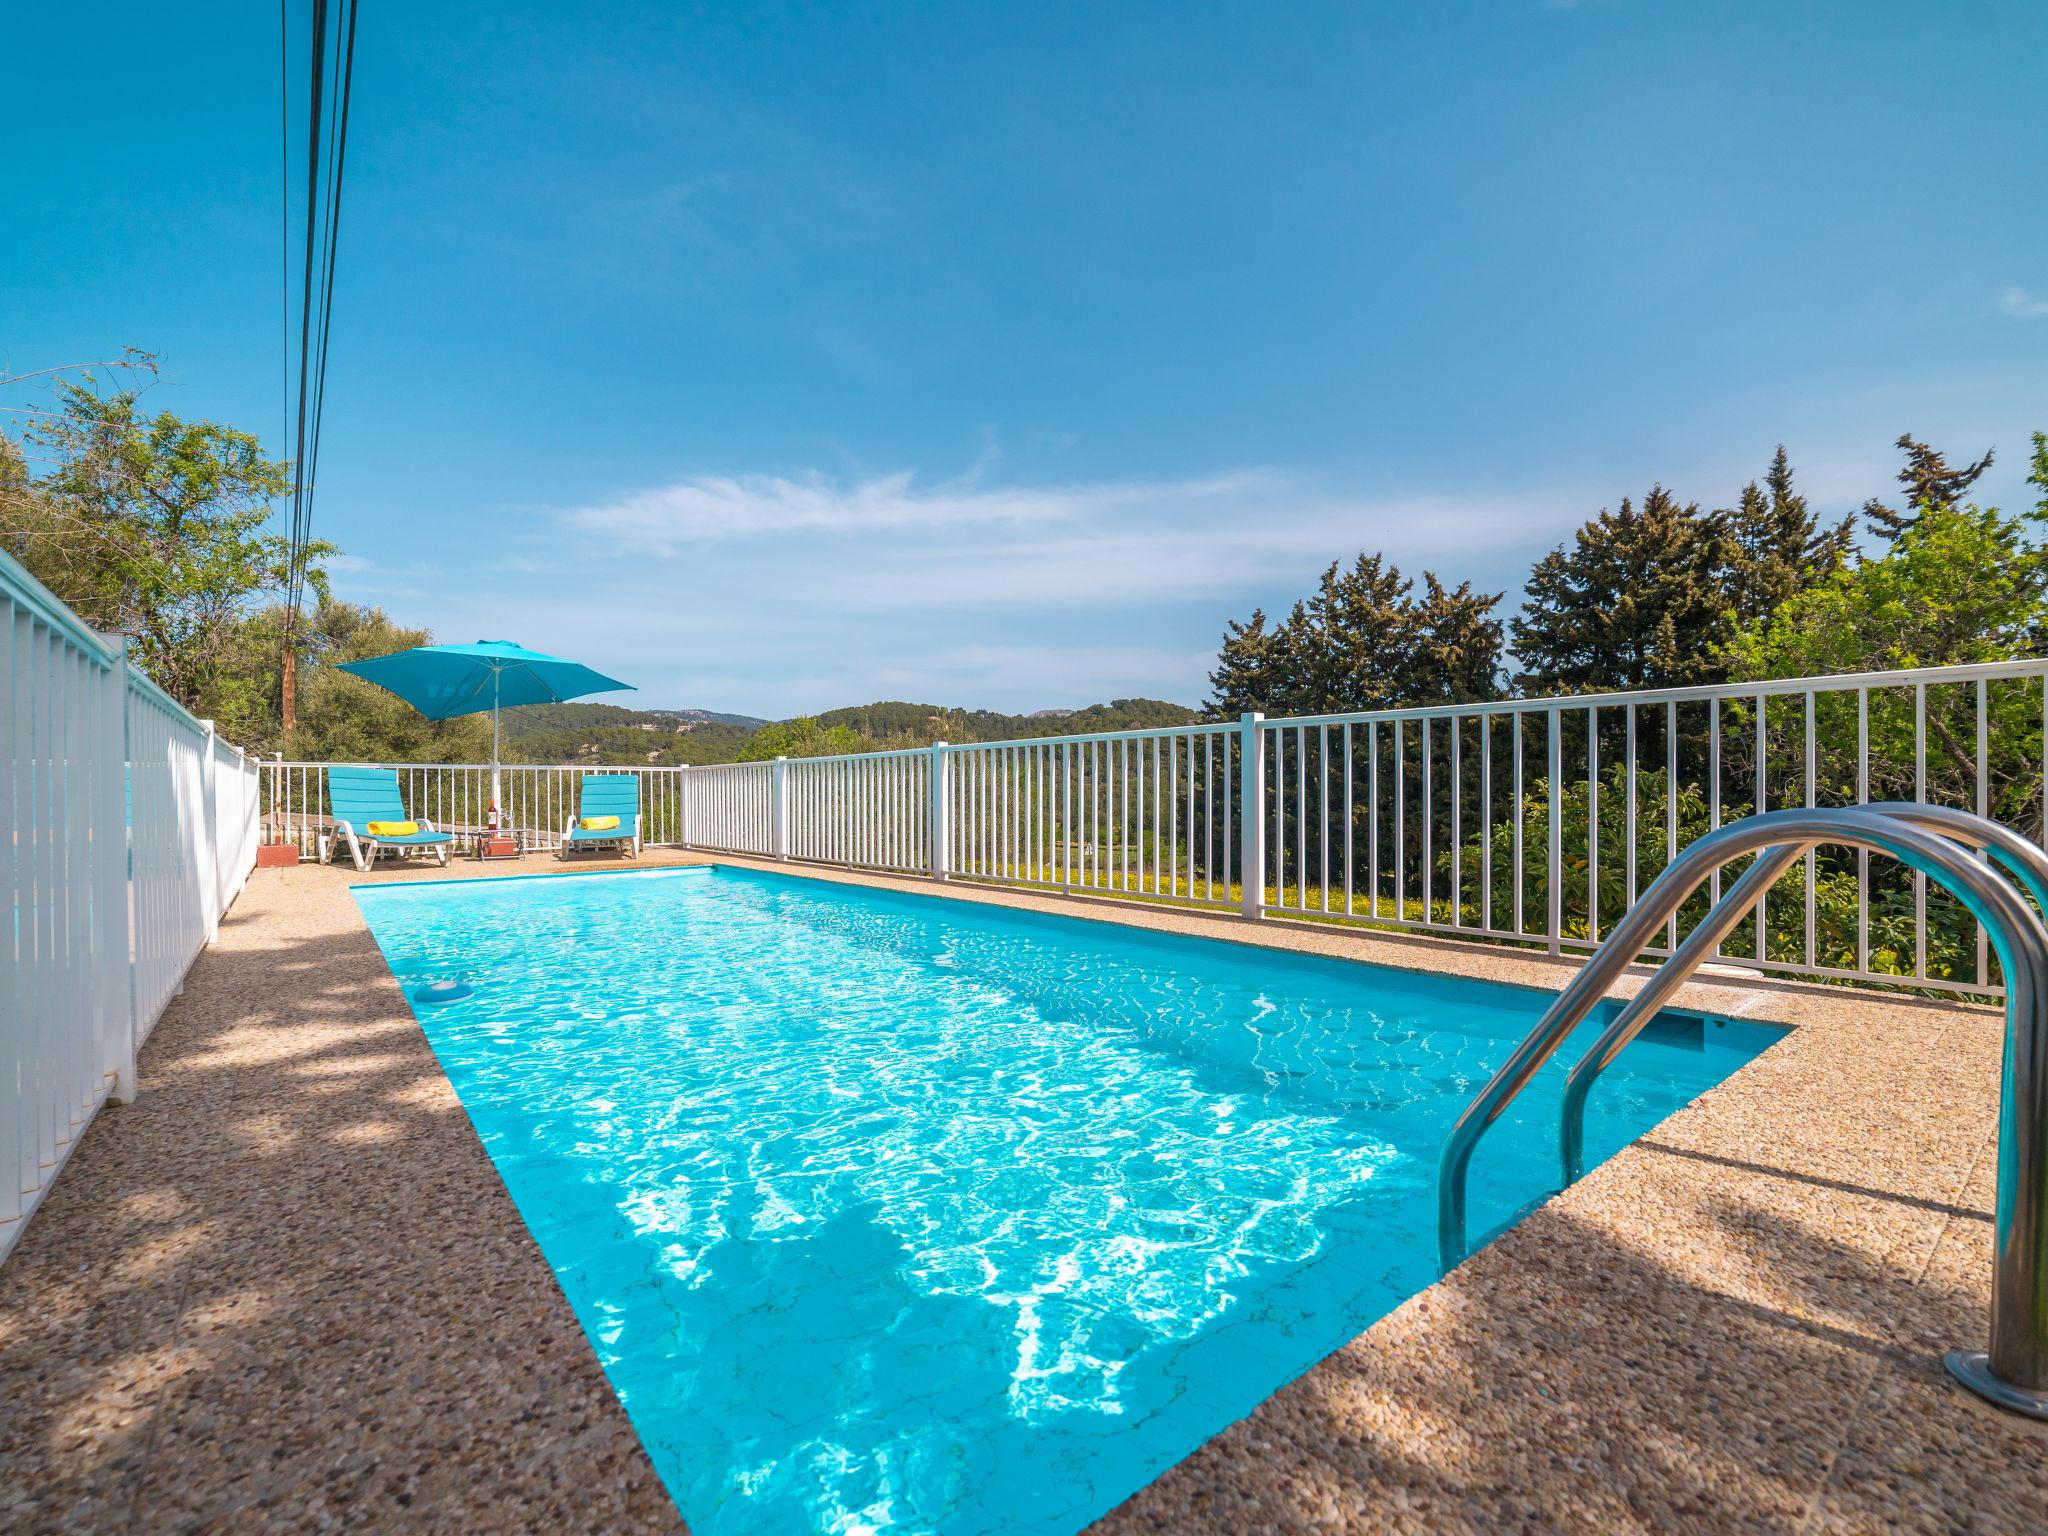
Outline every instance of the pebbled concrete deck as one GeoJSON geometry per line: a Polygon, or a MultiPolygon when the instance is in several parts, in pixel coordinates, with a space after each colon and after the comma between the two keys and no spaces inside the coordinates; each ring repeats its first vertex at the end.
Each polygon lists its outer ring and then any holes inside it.
{"type": "MultiPolygon", "coordinates": [[[[2001,1023],[1995,1015],[1827,991],[1717,983],[1688,988],[1683,1005],[1797,1024],[1789,1038],[1234,1425],[1100,1523],[1097,1531],[2013,1531],[2048,1530],[2048,1430],[1979,1406],[1944,1380],[1940,1349],[1983,1342],[2001,1023]]],[[[678,1518],[347,894],[346,869],[260,871],[144,1050],[139,1101],[103,1112],[0,1274],[0,1530],[680,1530],[678,1518]]],[[[1555,988],[1570,966],[1502,950],[954,888],[954,895],[1555,988]]],[[[450,869],[464,878],[555,871],[552,860],[450,869]]],[[[929,883],[793,871],[929,891],[929,883]]],[[[444,877],[438,870],[390,870],[378,880],[444,877]]]]}

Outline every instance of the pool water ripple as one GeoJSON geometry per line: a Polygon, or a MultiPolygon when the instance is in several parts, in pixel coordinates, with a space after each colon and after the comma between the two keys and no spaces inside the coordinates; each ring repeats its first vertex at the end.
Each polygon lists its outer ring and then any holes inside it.
{"type": "MultiPolygon", "coordinates": [[[[1434,1164],[1449,1124],[1541,1010],[1534,994],[1210,941],[751,872],[722,870],[357,888],[375,937],[405,988],[456,979],[474,994],[415,1011],[683,1514],[697,1532],[1069,1533],[1096,1517],[1433,1278],[1434,1164]]],[[[1770,1029],[1684,1020],[1633,1045],[1603,1079],[1588,1126],[1591,1154],[1604,1158],[1768,1045],[1770,1029]]],[[[1546,1071],[1493,1131],[1473,1167],[1474,1230],[1505,1222],[1550,1188],[1560,1071],[1546,1071]]]]}

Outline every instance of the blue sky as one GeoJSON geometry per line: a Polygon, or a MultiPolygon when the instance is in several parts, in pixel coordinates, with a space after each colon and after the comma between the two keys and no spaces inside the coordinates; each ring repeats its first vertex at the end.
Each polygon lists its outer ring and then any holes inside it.
{"type": "MultiPolygon", "coordinates": [[[[1815,501],[1842,510],[1889,489],[1901,430],[1970,455],[1997,445],[1989,499],[2020,503],[2027,431],[2048,426],[2047,7],[2028,0],[1408,5],[523,5],[363,5],[317,528],[345,548],[337,589],[454,640],[507,636],[639,682],[641,703],[785,714],[887,696],[1025,710],[1141,693],[1198,702],[1225,618],[1287,604],[1329,560],[1367,549],[1516,596],[1530,561],[1596,510],[1661,479],[1689,498],[1725,505],[1782,440],[1815,501]]],[[[262,7],[117,5],[13,14],[0,285],[0,369],[22,370],[148,347],[165,362],[155,402],[251,427],[283,448],[276,32],[262,7]]]]}

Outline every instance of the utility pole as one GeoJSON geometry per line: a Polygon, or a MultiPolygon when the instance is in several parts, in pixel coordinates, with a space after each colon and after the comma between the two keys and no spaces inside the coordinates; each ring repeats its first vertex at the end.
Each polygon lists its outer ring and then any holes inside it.
{"type": "Polygon", "coordinates": [[[281,707],[281,733],[287,740],[294,731],[296,724],[296,705],[295,648],[292,625],[288,615],[286,626],[286,635],[282,658],[281,707]]]}

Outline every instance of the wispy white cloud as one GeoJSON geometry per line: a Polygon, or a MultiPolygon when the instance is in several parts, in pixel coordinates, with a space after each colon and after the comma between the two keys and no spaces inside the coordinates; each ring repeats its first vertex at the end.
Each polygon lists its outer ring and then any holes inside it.
{"type": "Polygon", "coordinates": [[[712,609],[737,618],[773,594],[777,637],[832,654],[849,643],[868,653],[910,623],[954,632],[966,622],[986,634],[1082,611],[1095,632],[1198,604],[1212,628],[1262,602],[1272,607],[1308,590],[1326,564],[1381,550],[1413,576],[1432,568],[1449,579],[1514,586],[1506,577],[1586,510],[1557,496],[1376,498],[1338,493],[1275,469],[1242,469],[1187,479],[987,486],[987,454],[967,475],[925,487],[911,472],[851,482],[816,474],[700,477],[556,515],[576,537],[547,539],[547,567],[583,586],[564,566],[602,548],[603,585],[618,613],[648,601],[656,612],[679,615],[670,594],[687,591],[692,628],[712,609]]]}
{"type": "Polygon", "coordinates": [[[1297,496],[1233,503],[1228,517],[1140,519],[1074,524],[1028,536],[933,544],[902,550],[872,584],[840,586],[840,600],[859,610],[1146,607],[1205,597],[1222,599],[1270,585],[1305,593],[1328,562],[1348,562],[1361,551],[1381,550],[1413,576],[1430,566],[1456,581],[1492,565],[1498,552],[1538,546],[1558,521],[1550,504],[1531,499],[1407,500],[1379,502],[1297,496]]]}
{"type": "Polygon", "coordinates": [[[2048,318],[2048,298],[2035,296],[2020,286],[2009,286],[2002,291],[1999,298],[1999,307],[2002,313],[2010,317],[2024,319],[2037,319],[2048,318]]]}
{"type": "MultiPolygon", "coordinates": [[[[1554,487],[1526,495],[1376,494],[1269,467],[1169,478],[1030,482],[1014,474],[990,433],[977,458],[949,478],[908,472],[859,478],[808,472],[694,477],[556,511],[522,511],[486,565],[487,583],[449,582],[423,613],[440,633],[462,638],[503,632],[638,683],[643,702],[702,705],[781,715],[883,697],[1027,709],[1139,694],[1198,701],[1223,621],[1306,594],[1325,565],[1378,549],[1406,570],[1512,589],[1529,561],[1598,503],[1554,487]]],[[[371,596],[398,576],[366,561],[347,583],[371,596]]]]}
{"type": "Polygon", "coordinates": [[[698,477],[572,510],[562,516],[571,529],[623,540],[643,555],[668,556],[696,544],[790,533],[857,534],[911,530],[957,530],[977,527],[1081,523],[1123,512],[1167,508],[1196,509],[1275,487],[1275,477],[1261,471],[1241,471],[1211,478],[1168,482],[1110,482],[1077,485],[985,487],[980,481],[992,460],[986,455],[961,478],[923,488],[911,470],[849,483],[817,473],[698,477]]]}

